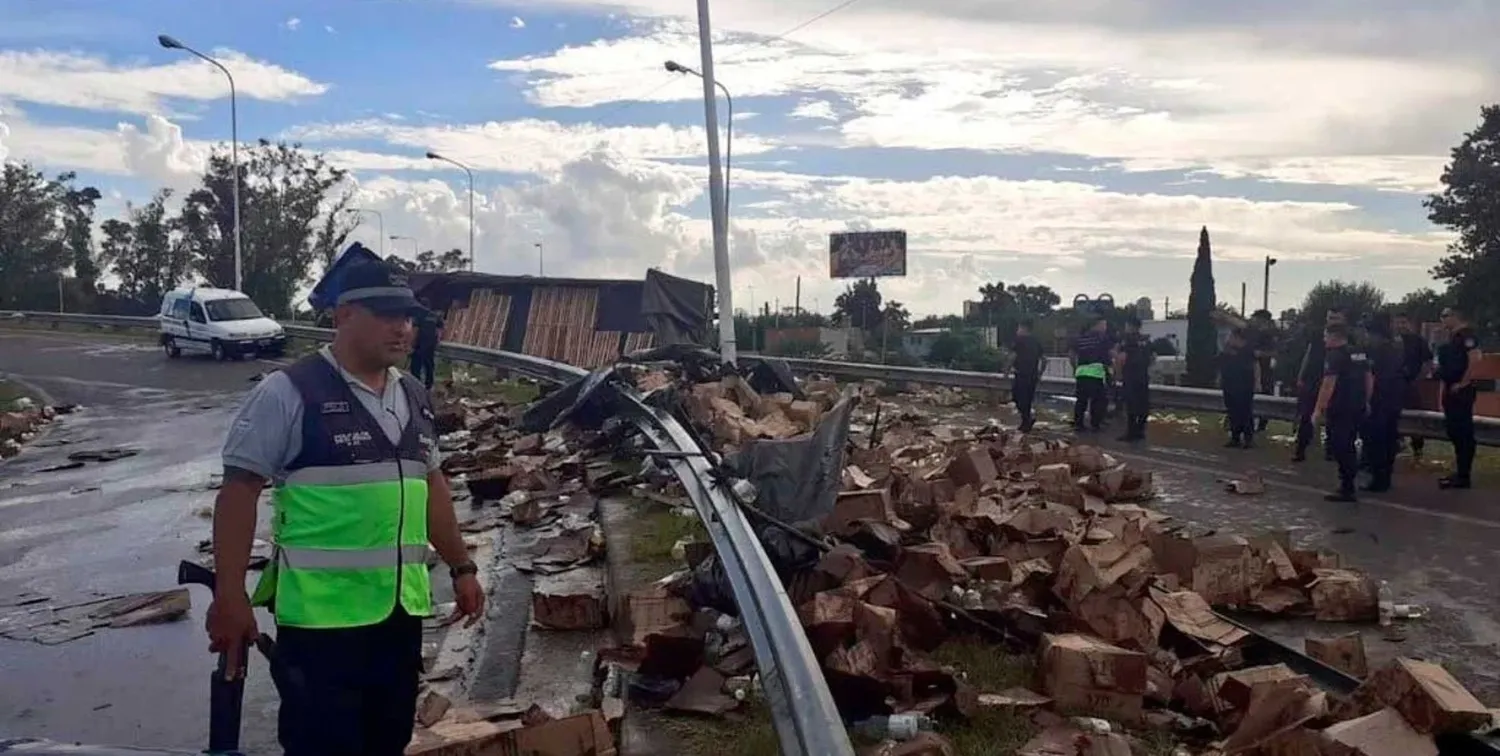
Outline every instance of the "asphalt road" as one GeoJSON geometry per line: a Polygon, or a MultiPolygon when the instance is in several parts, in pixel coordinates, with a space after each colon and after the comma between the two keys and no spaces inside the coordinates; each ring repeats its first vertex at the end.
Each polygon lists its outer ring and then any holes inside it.
{"type": "MultiPolygon", "coordinates": [[[[210,477],[218,473],[217,446],[250,377],[273,366],[252,361],[220,363],[199,359],[167,360],[160,351],[136,340],[39,335],[0,331],[0,369],[48,393],[55,402],[82,404],[80,412],[63,418],[17,457],[0,464],[0,600],[26,590],[66,599],[173,588],[177,560],[195,555],[196,542],[209,536],[210,477]],[[138,449],[138,456],[59,472],[40,472],[77,451],[114,447],[138,449]]],[[[206,743],[207,687],[213,664],[202,627],[208,592],[194,588],[192,616],[184,622],[108,631],[52,647],[0,638],[0,736],[40,736],[59,740],[197,750],[206,743]]],[[[274,752],[274,698],[262,666],[252,669],[245,710],[245,744],[252,753],[274,752]]]]}

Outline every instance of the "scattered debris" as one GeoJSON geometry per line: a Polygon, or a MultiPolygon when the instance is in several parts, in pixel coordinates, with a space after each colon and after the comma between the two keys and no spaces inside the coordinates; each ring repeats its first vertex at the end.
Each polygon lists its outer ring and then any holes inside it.
{"type": "Polygon", "coordinates": [[[68,455],[69,460],[75,462],[95,462],[104,463],[132,457],[139,454],[139,449],[121,447],[74,452],[68,455]]]}
{"type": "Polygon", "coordinates": [[[0,614],[0,638],[55,645],[91,635],[100,628],[123,628],[178,621],[186,618],[191,608],[190,595],[184,587],[171,590],[86,599],[64,604],[54,604],[51,599],[33,594],[22,594],[7,600],[0,600],[0,614]]]}

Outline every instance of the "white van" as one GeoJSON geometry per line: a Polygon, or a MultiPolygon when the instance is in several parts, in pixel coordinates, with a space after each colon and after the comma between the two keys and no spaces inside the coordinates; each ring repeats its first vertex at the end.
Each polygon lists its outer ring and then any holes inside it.
{"type": "Polygon", "coordinates": [[[219,360],[242,357],[250,354],[278,356],[284,353],[286,342],[285,333],[279,324],[264,315],[246,295],[237,291],[204,287],[178,289],[165,294],[158,317],[160,324],[160,342],[168,358],[176,358],[187,352],[209,354],[219,360]]]}

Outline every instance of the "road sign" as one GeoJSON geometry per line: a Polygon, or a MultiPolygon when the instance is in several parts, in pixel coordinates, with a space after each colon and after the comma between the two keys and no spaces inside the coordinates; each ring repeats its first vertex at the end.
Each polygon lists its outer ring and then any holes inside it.
{"type": "Polygon", "coordinates": [[[905,230],[889,231],[847,232],[830,234],[830,278],[843,278],[897,277],[906,276],[907,251],[905,230]]]}

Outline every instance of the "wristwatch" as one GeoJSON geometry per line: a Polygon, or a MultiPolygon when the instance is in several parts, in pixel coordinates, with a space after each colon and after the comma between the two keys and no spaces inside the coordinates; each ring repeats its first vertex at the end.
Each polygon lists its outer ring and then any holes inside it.
{"type": "Polygon", "coordinates": [[[479,570],[476,564],[472,561],[467,560],[459,564],[450,567],[450,574],[451,578],[456,579],[465,575],[476,575],[479,570]]]}

